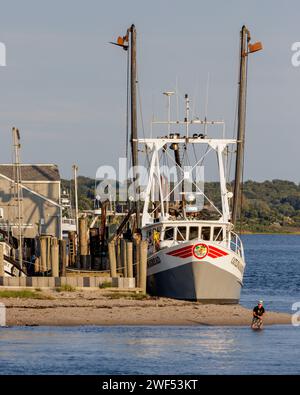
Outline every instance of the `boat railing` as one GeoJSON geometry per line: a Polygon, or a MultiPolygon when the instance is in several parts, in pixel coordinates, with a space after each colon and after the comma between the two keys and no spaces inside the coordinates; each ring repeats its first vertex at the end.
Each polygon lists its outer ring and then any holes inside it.
{"type": "Polygon", "coordinates": [[[73,225],[77,224],[76,223],[75,219],[65,218],[63,218],[62,221],[63,224],[73,225]]]}
{"type": "Polygon", "coordinates": [[[244,254],[243,245],[241,240],[239,236],[235,233],[231,231],[230,234],[230,238],[229,243],[230,249],[243,258],[244,258],[244,254]]]}

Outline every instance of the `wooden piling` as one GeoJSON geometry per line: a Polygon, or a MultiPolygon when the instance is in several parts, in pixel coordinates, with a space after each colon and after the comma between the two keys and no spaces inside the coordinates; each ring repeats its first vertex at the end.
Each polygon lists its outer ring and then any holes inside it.
{"type": "Polygon", "coordinates": [[[80,260],[81,268],[86,269],[87,269],[87,265],[88,245],[88,240],[87,223],[87,219],[85,218],[80,218],[79,221],[79,238],[80,256],[80,260]]]}
{"type": "Polygon", "coordinates": [[[4,245],[0,244],[0,277],[4,277],[4,253],[3,246],[4,245]]]}
{"type": "Polygon", "coordinates": [[[66,240],[61,240],[59,241],[60,253],[60,273],[62,277],[65,277],[66,275],[67,256],[66,253],[66,240]]]}
{"type": "Polygon", "coordinates": [[[136,234],[134,237],[134,257],[135,255],[134,264],[135,262],[134,269],[134,276],[136,279],[136,280],[137,287],[140,281],[140,246],[141,238],[139,234],[136,234]]]}
{"type": "Polygon", "coordinates": [[[46,238],[47,240],[47,261],[46,259],[47,266],[47,270],[48,272],[52,270],[51,254],[52,238],[51,236],[47,236],[46,238]]]}
{"type": "Polygon", "coordinates": [[[58,241],[56,237],[53,237],[51,241],[51,268],[52,276],[55,277],[59,277],[59,254],[58,241]]]}
{"type": "Polygon", "coordinates": [[[40,263],[40,258],[38,257],[35,258],[34,267],[34,272],[37,273],[41,272],[40,263]]]}
{"type": "Polygon", "coordinates": [[[116,256],[115,245],[115,241],[110,241],[108,247],[109,251],[109,255],[110,267],[111,277],[115,277],[117,276],[116,265],[116,256]]]}
{"type": "Polygon", "coordinates": [[[44,236],[40,236],[40,271],[42,272],[46,272],[47,270],[47,238],[44,236]]]}
{"type": "Polygon", "coordinates": [[[127,277],[127,272],[128,274],[127,267],[127,262],[126,245],[126,241],[125,239],[121,239],[121,259],[123,270],[123,276],[126,277],[127,277]]]}
{"type": "Polygon", "coordinates": [[[127,276],[131,278],[133,277],[133,243],[129,241],[127,241],[126,246],[126,252],[127,270],[127,276]]]}
{"type": "Polygon", "coordinates": [[[121,255],[121,251],[120,238],[117,238],[116,252],[117,256],[116,258],[117,260],[117,272],[121,271],[122,269],[121,255]]]}
{"type": "Polygon", "coordinates": [[[146,294],[147,274],[147,259],[148,243],[146,240],[142,240],[140,243],[140,276],[139,287],[142,288],[144,294],[146,294]]]}
{"type": "Polygon", "coordinates": [[[68,231],[68,242],[69,246],[68,251],[68,260],[69,266],[71,266],[75,265],[76,257],[76,248],[75,237],[75,233],[74,231],[70,231],[69,233],[68,231]]]}

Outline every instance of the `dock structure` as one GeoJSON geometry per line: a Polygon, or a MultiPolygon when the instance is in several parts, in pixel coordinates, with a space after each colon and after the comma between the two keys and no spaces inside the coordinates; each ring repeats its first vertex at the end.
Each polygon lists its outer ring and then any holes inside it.
{"type": "Polygon", "coordinates": [[[54,276],[46,277],[6,277],[0,276],[0,288],[5,287],[24,288],[28,287],[37,288],[56,288],[65,286],[69,286],[75,289],[86,288],[115,288],[121,290],[133,290],[140,291],[140,289],[136,287],[136,283],[134,278],[113,277],[93,276],[88,276],[86,273],[81,275],[62,277],[52,277],[54,276]]]}
{"type": "MultiPolygon", "coordinates": [[[[85,287],[101,287],[103,283],[108,284],[113,288],[124,289],[133,289],[138,286],[137,275],[141,269],[137,265],[136,258],[140,254],[132,240],[119,239],[109,246],[108,238],[113,230],[111,219],[115,214],[105,209],[105,216],[100,209],[97,215],[93,212],[77,212],[78,216],[76,230],[64,230],[64,220],[73,217],[63,217],[64,210],[63,201],[64,192],[61,192],[61,180],[58,167],[52,164],[18,164],[19,171],[22,176],[18,180],[18,187],[21,191],[22,212],[22,216],[13,195],[16,188],[15,169],[15,164],[0,164],[0,228],[4,245],[0,244],[0,286],[29,287],[47,288],[69,285],[76,288],[85,287]],[[4,263],[9,260],[18,268],[18,263],[23,262],[22,271],[8,273],[4,263]],[[22,260],[19,256],[18,251],[22,251],[22,260]],[[23,234],[20,239],[20,226],[23,234]]],[[[123,219],[115,213],[119,221],[123,219]]],[[[117,220],[114,226],[119,225],[117,220]]]]}
{"type": "MultiPolygon", "coordinates": [[[[19,164],[22,180],[19,186],[22,190],[22,204],[23,208],[22,212],[22,232],[24,238],[34,238],[41,234],[49,234],[61,239],[61,207],[60,203],[61,181],[58,166],[53,164],[19,164]]],[[[0,199],[0,206],[3,218],[0,221],[0,225],[2,229],[8,228],[12,230],[13,236],[18,237],[18,209],[15,201],[13,192],[15,188],[16,182],[14,174],[14,165],[10,164],[0,164],[0,188],[1,192],[0,199]]]]}

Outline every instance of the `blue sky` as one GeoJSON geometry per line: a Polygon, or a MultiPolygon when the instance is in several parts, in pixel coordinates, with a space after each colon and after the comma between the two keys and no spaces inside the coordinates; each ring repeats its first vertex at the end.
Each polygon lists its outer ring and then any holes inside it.
{"type": "Polygon", "coordinates": [[[147,135],[153,111],[156,116],[165,116],[166,110],[162,91],[174,89],[177,77],[180,93],[189,92],[195,113],[203,116],[207,75],[210,74],[208,114],[213,119],[225,118],[228,136],[232,135],[236,102],[239,37],[240,27],[246,23],[252,34],[253,40],[262,40],[265,50],[253,55],[249,61],[248,104],[245,178],[259,180],[282,178],[300,182],[298,149],[300,145],[300,69],[291,65],[291,44],[300,40],[299,20],[300,3],[296,1],[285,2],[272,0],[258,1],[185,0],[119,1],[86,0],[40,1],[34,0],[18,1],[1,1],[0,24],[0,42],[5,43],[7,50],[7,67],[0,67],[0,162],[11,162],[11,126],[18,126],[22,139],[22,161],[29,163],[58,163],[63,177],[70,177],[72,163],[78,163],[81,174],[93,177],[98,166],[105,164],[115,165],[119,156],[124,156],[125,136],[126,75],[126,53],[108,44],[135,22],[138,33],[138,66],[143,118],[147,135]]]}

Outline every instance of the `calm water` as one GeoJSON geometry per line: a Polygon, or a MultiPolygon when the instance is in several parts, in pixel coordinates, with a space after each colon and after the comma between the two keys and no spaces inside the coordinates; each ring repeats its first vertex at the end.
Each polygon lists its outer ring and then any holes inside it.
{"type": "MultiPolygon", "coordinates": [[[[263,331],[257,332],[251,331],[249,327],[203,327],[50,327],[0,328],[0,373],[5,374],[255,374],[300,374],[299,348],[300,344],[300,327],[284,326],[266,327],[263,331]]],[[[251,308],[258,298],[264,298],[267,309],[290,312],[293,303],[300,300],[300,236],[243,236],[248,266],[244,278],[245,286],[242,293],[241,304],[251,308]]]]}
{"type": "Polygon", "coordinates": [[[248,235],[242,237],[245,250],[247,265],[244,278],[244,286],[241,296],[241,304],[247,307],[252,307],[258,299],[264,299],[267,309],[277,311],[291,312],[291,307],[294,302],[300,301],[300,235],[248,235]]]}
{"type": "Polygon", "coordinates": [[[265,374],[300,374],[299,350],[300,342],[300,328],[275,326],[266,328],[259,332],[252,331],[247,327],[229,327],[224,328],[216,327],[71,327],[55,328],[43,327],[8,329],[0,329],[0,372],[8,374],[152,374],[248,374],[254,373],[265,374]]]}

